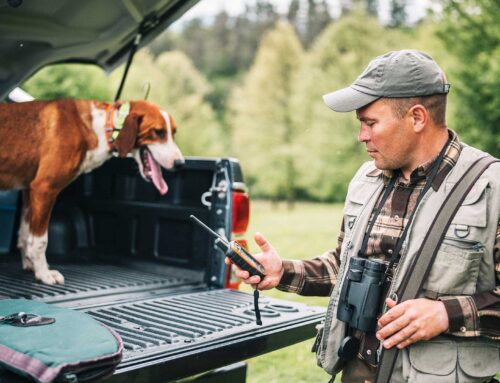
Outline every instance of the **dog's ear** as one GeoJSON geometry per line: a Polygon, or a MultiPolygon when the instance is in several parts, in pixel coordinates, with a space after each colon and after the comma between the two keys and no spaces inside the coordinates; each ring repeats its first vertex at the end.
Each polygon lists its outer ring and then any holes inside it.
{"type": "Polygon", "coordinates": [[[125,119],[123,126],[118,136],[114,142],[114,145],[117,150],[120,157],[123,158],[134,148],[137,139],[141,117],[134,113],[130,113],[125,119]]]}

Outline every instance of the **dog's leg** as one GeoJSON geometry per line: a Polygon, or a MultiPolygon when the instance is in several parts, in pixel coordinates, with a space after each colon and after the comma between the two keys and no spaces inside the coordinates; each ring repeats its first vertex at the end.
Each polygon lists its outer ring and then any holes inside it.
{"type": "Polygon", "coordinates": [[[46,254],[48,231],[48,226],[53,205],[54,205],[58,192],[49,186],[41,185],[32,185],[29,195],[30,206],[29,223],[29,230],[26,255],[31,263],[37,280],[49,285],[56,284],[64,284],[64,278],[61,273],[56,270],[50,270],[46,260],[46,254]]]}
{"type": "Polygon", "coordinates": [[[22,204],[22,209],[20,227],[19,229],[17,246],[20,251],[22,260],[22,264],[23,270],[28,271],[33,271],[33,266],[31,260],[27,256],[27,246],[29,231],[29,190],[23,190],[22,195],[23,199],[22,204]]]}

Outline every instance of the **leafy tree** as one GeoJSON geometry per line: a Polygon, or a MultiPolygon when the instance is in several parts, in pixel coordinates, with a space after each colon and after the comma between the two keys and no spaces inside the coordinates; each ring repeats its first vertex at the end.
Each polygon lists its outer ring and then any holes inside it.
{"type": "Polygon", "coordinates": [[[393,27],[400,27],[405,25],[407,21],[406,4],[406,0],[390,0],[390,20],[389,25],[393,27]]]}
{"type": "Polygon", "coordinates": [[[451,72],[454,77],[451,90],[457,93],[460,107],[456,109],[457,117],[455,121],[457,130],[466,141],[479,147],[497,156],[500,156],[500,137],[499,133],[500,119],[500,66],[500,21],[499,2],[495,0],[450,0],[443,2],[444,16],[439,36],[446,43],[446,48],[457,57],[457,65],[452,68],[451,72]]]}
{"type": "Polygon", "coordinates": [[[378,15],[378,0],[365,0],[365,5],[367,14],[371,16],[377,17],[378,15]]]}
{"type": "Polygon", "coordinates": [[[294,112],[301,116],[301,134],[296,140],[309,149],[309,155],[297,164],[299,187],[307,198],[334,201],[343,201],[349,181],[361,163],[370,159],[366,156],[363,146],[356,141],[359,124],[353,113],[336,113],[330,110],[321,99],[321,95],[351,84],[372,58],[390,50],[404,48],[407,37],[396,30],[383,29],[375,18],[371,18],[358,9],[343,17],[336,23],[329,26],[314,44],[308,56],[304,71],[300,74],[301,81],[299,93],[301,109],[294,112]]]}
{"type": "Polygon", "coordinates": [[[332,20],[329,11],[329,7],[326,0],[293,0],[289,6],[287,17],[289,22],[293,25],[301,41],[306,48],[310,46],[315,39],[332,20]]]}
{"type": "Polygon", "coordinates": [[[254,195],[283,199],[292,203],[297,194],[297,162],[304,157],[297,154],[298,149],[307,150],[297,146],[295,138],[300,129],[295,120],[297,113],[293,99],[303,52],[299,41],[292,27],[286,23],[278,23],[274,29],[265,35],[258,50],[255,62],[246,76],[241,87],[236,90],[231,97],[232,123],[234,131],[233,140],[234,154],[239,157],[254,195]]]}
{"type": "Polygon", "coordinates": [[[108,100],[113,96],[107,79],[104,73],[100,68],[91,65],[71,64],[60,64],[46,67],[22,85],[25,90],[36,98],[41,99],[80,98],[103,100],[108,100]]]}

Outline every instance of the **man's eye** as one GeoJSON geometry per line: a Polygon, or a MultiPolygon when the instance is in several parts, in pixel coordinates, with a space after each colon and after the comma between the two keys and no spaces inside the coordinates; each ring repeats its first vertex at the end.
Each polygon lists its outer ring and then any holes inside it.
{"type": "Polygon", "coordinates": [[[164,139],[166,136],[166,132],[164,130],[160,129],[155,129],[155,133],[159,138],[164,139]]]}

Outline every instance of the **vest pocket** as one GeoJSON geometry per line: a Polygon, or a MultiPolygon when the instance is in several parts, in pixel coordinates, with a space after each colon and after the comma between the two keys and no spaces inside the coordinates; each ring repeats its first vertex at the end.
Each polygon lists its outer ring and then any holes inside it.
{"type": "Polygon", "coordinates": [[[432,340],[424,342],[419,342],[403,352],[406,352],[408,357],[403,357],[403,374],[409,383],[431,382],[436,383],[459,382],[481,382],[488,378],[494,376],[496,372],[500,370],[500,359],[499,348],[487,343],[479,341],[456,342],[451,340],[432,340]]]}
{"type": "Polygon", "coordinates": [[[455,373],[457,361],[457,350],[453,343],[445,342],[428,341],[415,344],[408,349],[409,357],[409,366],[403,366],[403,371],[408,373],[408,383],[414,383],[430,382],[437,383],[447,383],[455,381],[455,373]]]}
{"type": "Polygon", "coordinates": [[[423,287],[432,294],[437,296],[444,295],[470,295],[475,293],[477,284],[481,261],[485,253],[485,248],[482,242],[486,223],[487,210],[485,194],[487,184],[476,185],[472,195],[468,196],[458,211],[447,231],[443,242],[439,250],[428,278],[423,287]]]}
{"type": "Polygon", "coordinates": [[[475,293],[480,268],[480,264],[485,251],[484,245],[477,243],[472,243],[464,241],[452,240],[447,239],[443,242],[432,267],[429,276],[424,284],[423,289],[438,294],[435,296],[446,295],[470,295],[475,293]]]}

